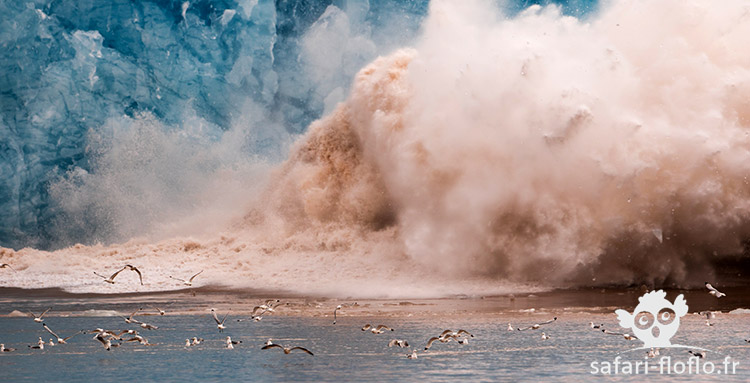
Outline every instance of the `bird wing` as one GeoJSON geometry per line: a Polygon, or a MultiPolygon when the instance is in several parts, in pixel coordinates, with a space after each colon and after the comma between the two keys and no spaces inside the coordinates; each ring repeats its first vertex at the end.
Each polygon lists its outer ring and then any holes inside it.
{"type": "Polygon", "coordinates": [[[266,307],[260,306],[255,306],[253,309],[251,316],[256,316],[256,312],[259,310],[263,310],[260,315],[262,315],[267,311],[266,307]]]}
{"type": "Polygon", "coordinates": [[[112,280],[122,271],[126,269],[126,267],[123,267],[117,271],[110,276],[109,279],[112,280]]]}
{"type": "Polygon", "coordinates": [[[532,326],[530,326],[523,328],[517,328],[518,331],[522,331],[529,330],[533,328],[534,328],[533,324],[532,326]]]}
{"type": "Polygon", "coordinates": [[[261,349],[264,350],[276,347],[283,349],[284,349],[284,347],[280,345],[271,343],[273,344],[269,344],[262,347],[261,349]]]}
{"type": "Polygon", "coordinates": [[[56,334],[45,324],[43,324],[44,329],[51,334],[56,338],[61,338],[56,334]]]}
{"type": "Polygon", "coordinates": [[[297,346],[290,348],[290,352],[291,351],[296,349],[301,350],[311,355],[315,355],[312,352],[305,348],[297,346]]]}
{"type": "Polygon", "coordinates": [[[465,330],[461,329],[460,328],[457,332],[458,335],[465,334],[471,336],[469,337],[473,337],[473,334],[472,334],[465,330]]]}
{"type": "Polygon", "coordinates": [[[188,282],[188,281],[178,278],[172,277],[174,276],[169,276],[169,278],[177,280],[183,282],[183,283],[188,282]]]}
{"type": "Polygon", "coordinates": [[[82,333],[84,331],[82,330],[80,331],[75,333],[67,337],[63,338],[63,341],[66,341],[71,338],[77,335],[82,333]]]}
{"type": "Polygon", "coordinates": [[[626,335],[624,333],[620,333],[612,331],[606,329],[602,329],[602,332],[606,334],[617,335],[622,336],[626,335]]]}
{"type": "Polygon", "coordinates": [[[449,330],[444,330],[440,335],[440,337],[443,337],[448,334],[453,333],[453,331],[448,329],[449,330]]]}
{"type": "Polygon", "coordinates": [[[433,337],[429,339],[425,348],[425,349],[429,349],[435,341],[441,339],[438,337],[433,337]]]}
{"type": "Polygon", "coordinates": [[[221,323],[218,318],[216,314],[215,310],[212,309],[211,311],[213,318],[217,324],[221,324],[221,323]]]}
{"type": "Polygon", "coordinates": [[[201,270],[201,271],[192,276],[188,281],[188,282],[192,282],[197,276],[203,272],[203,270],[201,270]]]}
{"type": "Polygon", "coordinates": [[[142,274],[136,267],[131,266],[131,270],[135,271],[139,276],[140,284],[143,285],[142,274]]]}
{"type": "Polygon", "coordinates": [[[540,323],[539,325],[543,325],[551,323],[557,320],[557,317],[554,317],[554,318],[545,322],[540,323]]]}
{"type": "Polygon", "coordinates": [[[388,327],[389,326],[383,325],[378,325],[376,329],[377,330],[379,331],[380,330],[384,329],[393,331],[393,329],[388,327]]]}
{"type": "Polygon", "coordinates": [[[388,347],[392,347],[398,344],[398,340],[394,339],[395,340],[391,340],[388,344],[388,347]]]}
{"type": "Polygon", "coordinates": [[[223,324],[231,310],[229,310],[225,315],[222,320],[220,324],[223,324]]]}
{"type": "Polygon", "coordinates": [[[93,273],[98,276],[104,279],[108,279],[107,277],[94,271],[93,273]]]}
{"type": "Polygon", "coordinates": [[[365,325],[360,329],[363,331],[365,331],[371,328],[372,326],[371,324],[367,324],[365,325]]]}
{"type": "Polygon", "coordinates": [[[39,318],[42,318],[45,314],[51,310],[51,307],[50,307],[39,315],[39,318]]]}
{"type": "Polygon", "coordinates": [[[133,317],[141,310],[143,309],[141,308],[139,308],[133,312],[127,319],[132,320],[133,320],[133,317]]]}
{"type": "Polygon", "coordinates": [[[106,346],[107,344],[106,338],[105,340],[104,337],[100,335],[98,335],[94,338],[97,340],[102,343],[102,344],[106,346]]]}

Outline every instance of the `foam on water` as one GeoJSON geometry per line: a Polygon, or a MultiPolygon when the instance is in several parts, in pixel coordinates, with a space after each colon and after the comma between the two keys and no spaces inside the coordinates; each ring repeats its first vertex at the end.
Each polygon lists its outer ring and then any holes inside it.
{"type": "MultiPolygon", "coordinates": [[[[347,100],[312,125],[292,147],[287,161],[269,173],[267,184],[257,192],[248,191],[230,214],[220,214],[227,225],[206,219],[205,230],[175,230],[168,233],[191,232],[195,235],[161,240],[135,239],[120,245],[77,246],[57,251],[3,250],[1,261],[14,264],[19,273],[5,273],[2,286],[60,286],[73,291],[121,291],[122,285],[104,286],[90,271],[115,269],[127,262],[144,269],[146,286],[137,286],[126,272],[120,276],[129,291],[175,288],[167,276],[187,277],[203,269],[202,281],[237,287],[258,287],[343,296],[437,296],[455,293],[482,294],[523,288],[635,282],[692,286],[712,277],[712,263],[720,257],[742,253],[745,239],[750,236],[750,58],[750,9],[744,1],[667,1],[624,0],[609,2],[586,22],[561,14],[559,8],[533,6],[510,19],[483,1],[434,1],[416,44],[376,60],[358,72],[347,100]]],[[[187,219],[200,226],[203,220],[176,215],[174,226],[187,219]]],[[[206,182],[213,186],[214,173],[208,171],[206,182]]],[[[120,182],[115,176],[101,185],[120,182]]]]}

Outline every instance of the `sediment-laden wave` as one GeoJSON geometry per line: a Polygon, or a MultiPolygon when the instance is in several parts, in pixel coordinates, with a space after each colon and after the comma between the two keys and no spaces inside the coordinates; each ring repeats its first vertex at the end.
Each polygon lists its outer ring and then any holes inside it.
{"type": "Polygon", "coordinates": [[[514,288],[641,283],[691,286],[713,276],[712,264],[721,257],[741,255],[750,233],[750,89],[750,9],[743,2],[657,1],[613,1],[586,22],[561,15],[558,8],[533,6],[510,20],[482,2],[434,1],[416,46],[377,59],[357,73],[349,98],[328,115],[312,124],[292,148],[288,160],[270,173],[265,191],[248,196],[249,208],[237,212],[237,218],[219,234],[154,242],[136,239],[118,246],[78,246],[53,252],[3,250],[2,262],[13,262],[20,271],[3,279],[4,286],[53,285],[78,290],[103,289],[91,270],[128,262],[141,264],[149,289],[173,287],[166,276],[206,269],[205,280],[232,286],[253,286],[341,296],[430,295],[504,292],[514,288]]]}

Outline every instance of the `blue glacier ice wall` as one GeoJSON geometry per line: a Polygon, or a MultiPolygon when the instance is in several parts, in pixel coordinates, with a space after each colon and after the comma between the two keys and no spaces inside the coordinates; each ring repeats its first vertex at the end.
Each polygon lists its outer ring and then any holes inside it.
{"type": "MultiPolygon", "coordinates": [[[[351,78],[365,63],[414,39],[427,10],[427,0],[402,1],[394,0],[184,0],[58,0],[4,1],[0,1],[0,186],[0,246],[53,248],[77,242],[122,240],[150,227],[147,220],[124,228],[118,214],[129,212],[138,218],[164,204],[196,205],[175,195],[199,186],[195,179],[204,179],[217,170],[247,159],[275,162],[285,157],[285,145],[313,121],[345,98],[351,78]],[[146,190],[134,180],[159,184],[154,190],[146,190]],[[115,183],[130,183],[124,187],[112,188],[115,183]],[[148,140],[163,140],[144,146],[148,140]],[[225,141],[240,141],[228,147],[225,141]]],[[[572,0],[561,3],[569,14],[580,15],[590,11],[593,1],[572,0]]],[[[511,13],[532,4],[528,1],[511,1],[504,4],[511,13]]],[[[171,205],[170,209],[179,211],[182,205],[171,205]]]]}

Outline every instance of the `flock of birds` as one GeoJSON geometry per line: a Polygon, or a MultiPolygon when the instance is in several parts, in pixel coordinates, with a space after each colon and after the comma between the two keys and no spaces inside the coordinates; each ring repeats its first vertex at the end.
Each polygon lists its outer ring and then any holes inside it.
{"type": "MultiPolygon", "coordinates": [[[[147,346],[155,345],[136,330],[132,329],[113,331],[98,328],[91,330],[81,330],[65,337],[58,336],[44,321],[44,316],[52,309],[49,308],[38,315],[32,312],[27,313],[35,322],[42,324],[43,329],[52,336],[47,343],[40,336],[35,344],[27,345],[31,349],[44,350],[45,346],[65,345],[69,339],[81,334],[94,334],[92,339],[99,342],[108,351],[124,343],[135,342],[147,346]]],[[[474,335],[463,329],[454,330],[448,329],[440,334],[429,338],[422,351],[427,352],[437,342],[443,344],[451,342],[465,346],[474,335]]],[[[267,314],[273,313],[281,304],[280,299],[270,299],[252,308],[250,317],[236,319],[237,322],[248,320],[259,321],[267,314]]],[[[139,326],[141,330],[157,330],[159,327],[136,318],[144,309],[139,308],[127,316],[120,316],[126,324],[139,326]]],[[[269,339],[260,349],[265,350],[278,348],[286,354],[298,351],[311,355],[315,355],[310,349],[300,346],[292,346],[276,344],[269,339]]],[[[107,283],[114,284],[117,276],[124,270],[136,272],[142,285],[144,276],[139,269],[129,264],[119,269],[109,277],[93,272],[107,283]]],[[[637,340],[635,336],[627,333],[612,331],[604,327],[604,324],[589,322],[590,327],[605,334],[619,336],[627,340],[637,340]]],[[[554,323],[559,318],[555,317],[547,321],[515,328],[509,323],[506,331],[521,331],[536,330],[554,323]]],[[[376,335],[396,331],[385,324],[374,325],[367,323],[360,330],[364,332],[369,332],[376,335]]],[[[229,311],[220,319],[215,309],[211,308],[210,312],[219,333],[226,331],[229,311]]],[[[387,347],[411,348],[410,343],[403,339],[392,339],[387,343],[387,347]]],[[[711,311],[703,311],[698,314],[705,317],[707,326],[714,326],[715,313],[711,311]]],[[[709,294],[717,298],[727,296],[715,288],[707,281],[705,285],[709,294]]],[[[192,337],[192,339],[185,339],[184,348],[196,346],[204,342],[204,338],[192,337]]],[[[224,341],[226,349],[232,349],[243,342],[227,336],[224,341]]],[[[172,278],[192,287],[193,280],[204,271],[200,271],[188,279],[172,278]]],[[[412,351],[404,356],[410,359],[418,359],[418,348],[412,347],[412,351]]],[[[333,324],[337,324],[337,314],[346,304],[336,306],[333,312],[333,324]]],[[[0,342],[0,353],[12,352],[16,350],[0,342]]],[[[651,348],[645,357],[651,358],[659,355],[659,349],[651,348]]],[[[551,336],[542,330],[540,340],[550,340],[551,336]]],[[[691,354],[700,358],[705,357],[705,353],[690,350],[691,354]]],[[[166,315],[165,311],[155,306],[155,314],[166,315]]],[[[15,271],[11,265],[3,263],[0,268],[9,268],[15,271]]],[[[744,340],[750,344],[750,339],[744,340]]]]}

